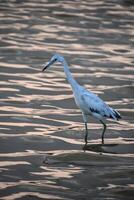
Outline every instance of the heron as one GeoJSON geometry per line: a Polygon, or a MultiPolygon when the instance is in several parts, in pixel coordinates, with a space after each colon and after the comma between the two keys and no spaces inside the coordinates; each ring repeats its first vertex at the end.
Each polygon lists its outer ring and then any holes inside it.
{"type": "Polygon", "coordinates": [[[87,127],[88,120],[88,116],[92,116],[100,121],[100,122],[103,126],[103,129],[101,137],[102,143],[103,145],[104,143],[104,135],[106,131],[107,126],[104,120],[110,118],[114,120],[118,120],[122,118],[121,117],[120,113],[116,110],[112,108],[107,104],[97,95],[88,90],[84,87],[79,84],[73,77],[69,69],[67,62],[64,57],[58,54],[56,54],[51,57],[51,59],[45,64],[43,64],[43,68],[42,72],[48,68],[53,64],[57,62],[61,63],[63,66],[67,81],[71,86],[76,104],[80,109],[82,113],[83,119],[85,126],[85,144],[89,143],[88,142],[88,125],[87,127]]]}

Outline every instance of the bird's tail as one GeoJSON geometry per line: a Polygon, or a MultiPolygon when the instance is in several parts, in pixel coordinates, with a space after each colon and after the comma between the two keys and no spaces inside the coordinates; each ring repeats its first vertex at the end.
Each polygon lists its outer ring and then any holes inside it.
{"type": "Polygon", "coordinates": [[[115,117],[117,121],[118,120],[122,118],[119,112],[118,111],[113,109],[112,112],[113,110],[114,119],[115,117]]]}

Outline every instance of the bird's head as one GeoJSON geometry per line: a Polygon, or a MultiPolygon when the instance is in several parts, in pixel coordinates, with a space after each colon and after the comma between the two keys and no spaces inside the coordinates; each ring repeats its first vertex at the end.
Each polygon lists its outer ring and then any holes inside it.
{"type": "Polygon", "coordinates": [[[51,59],[46,63],[48,64],[44,64],[43,67],[44,67],[42,71],[43,71],[56,62],[58,62],[62,63],[64,61],[64,57],[60,56],[59,54],[55,54],[55,55],[51,57],[51,59]]]}

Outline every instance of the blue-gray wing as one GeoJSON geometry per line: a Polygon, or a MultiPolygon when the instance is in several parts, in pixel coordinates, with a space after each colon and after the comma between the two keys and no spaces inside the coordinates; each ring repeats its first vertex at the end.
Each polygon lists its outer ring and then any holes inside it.
{"type": "Polygon", "coordinates": [[[120,114],[115,110],[110,107],[101,99],[96,95],[95,94],[90,92],[86,90],[85,91],[84,93],[83,93],[81,97],[85,104],[87,108],[92,113],[96,113],[102,116],[103,117],[110,118],[118,120],[120,118],[121,118],[120,114]]]}

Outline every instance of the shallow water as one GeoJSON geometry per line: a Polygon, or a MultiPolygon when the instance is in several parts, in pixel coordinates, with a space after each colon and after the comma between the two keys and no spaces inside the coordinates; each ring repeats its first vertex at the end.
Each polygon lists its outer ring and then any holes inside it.
{"type": "Polygon", "coordinates": [[[7,200],[22,199],[20,200],[39,199],[87,199],[98,200],[103,199],[117,200],[122,199],[126,200],[133,199],[134,193],[134,137],[133,133],[134,127],[134,109],[133,87],[134,83],[133,57],[134,53],[133,47],[134,37],[133,23],[134,21],[134,8],[133,1],[113,0],[62,1],[32,0],[12,0],[4,1],[0,0],[0,7],[0,89],[1,93],[0,98],[0,199],[7,200]],[[56,52],[62,54],[68,60],[72,74],[78,82],[97,94],[109,104],[120,112],[123,118],[120,122],[116,123],[112,121],[107,121],[108,127],[105,140],[105,145],[101,145],[101,135],[102,127],[99,122],[91,118],[89,120],[89,143],[85,148],[84,143],[84,127],[80,111],[76,106],[74,102],[71,89],[65,78],[62,66],[57,64],[49,69],[46,73],[42,73],[42,64],[46,62],[56,52]]]}

